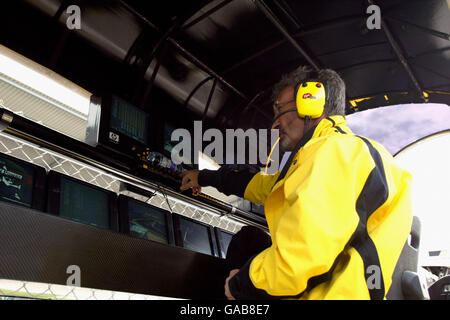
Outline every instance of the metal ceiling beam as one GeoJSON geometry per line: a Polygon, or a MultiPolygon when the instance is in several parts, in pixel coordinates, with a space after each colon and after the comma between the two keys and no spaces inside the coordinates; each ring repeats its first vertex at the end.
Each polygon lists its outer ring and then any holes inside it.
{"type": "Polygon", "coordinates": [[[427,28],[410,22],[396,18],[390,17],[386,17],[386,19],[397,23],[407,25],[417,29],[418,30],[425,33],[441,38],[445,40],[450,40],[450,34],[432,29],[427,28]]]}
{"type": "Polygon", "coordinates": [[[202,20],[208,17],[212,14],[228,4],[234,0],[224,0],[224,1],[220,3],[203,14],[197,18],[186,24],[181,27],[182,31],[183,30],[187,29],[196,24],[202,20]]]}
{"type": "Polygon", "coordinates": [[[267,113],[263,110],[262,111],[261,105],[257,106],[254,103],[260,96],[264,94],[266,90],[263,90],[259,92],[251,99],[251,101],[247,103],[247,104],[242,110],[241,114],[245,114],[246,111],[250,108],[254,109],[255,111],[259,113],[265,118],[269,121],[272,121],[272,117],[267,113]]]}
{"type": "MultiPolygon", "coordinates": [[[[337,27],[347,25],[365,19],[365,16],[357,16],[349,18],[341,19],[337,19],[325,24],[319,26],[314,28],[304,30],[296,33],[291,36],[297,38],[313,34],[320,32],[337,27]]],[[[238,67],[249,62],[270,51],[282,45],[288,41],[287,39],[283,39],[271,44],[248,57],[238,62],[237,63],[221,72],[221,74],[226,74],[232,71],[238,67]]]]}
{"type": "Polygon", "coordinates": [[[167,44],[162,47],[160,51],[159,58],[157,61],[146,89],[141,99],[139,106],[144,109],[149,97],[158,72],[161,65],[165,57],[168,48],[167,44]]]}
{"type": "Polygon", "coordinates": [[[387,41],[382,41],[380,42],[375,42],[367,44],[350,47],[327,52],[323,53],[317,55],[317,57],[323,57],[331,55],[339,54],[347,51],[351,51],[368,48],[369,47],[373,47],[383,45],[389,45],[387,41]]]}
{"type": "Polygon", "coordinates": [[[261,0],[253,0],[254,3],[274,25],[294,47],[307,61],[316,71],[320,70],[319,66],[289,33],[279,20],[278,20],[276,16],[265,3],[261,0]]]}
{"type": "Polygon", "coordinates": [[[215,78],[238,95],[245,100],[249,100],[248,97],[239,90],[232,85],[221,76],[210,68],[205,64],[198,59],[188,51],[171,38],[167,40],[180,51],[186,55],[188,59],[209,74],[215,78]]]}
{"type": "Polygon", "coordinates": [[[303,27],[303,26],[300,21],[298,21],[297,17],[293,14],[291,9],[289,5],[283,0],[279,0],[283,3],[281,4],[276,0],[273,1],[273,2],[277,7],[290,21],[295,27],[298,30],[303,27]]]}
{"type": "MultiPolygon", "coordinates": [[[[423,90],[410,66],[403,53],[402,50],[391,32],[389,27],[383,18],[381,16],[381,27],[384,32],[386,37],[390,44],[398,59],[405,70],[413,85],[419,97],[425,102],[427,101],[423,94],[423,90]]],[[[369,5],[376,5],[375,1],[371,0],[367,0],[369,5]]]]}
{"type": "Polygon", "coordinates": [[[354,68],[368,65],[373,64],[380,63],[384,63],[395,62],[397,65],[397,59],[376,59],[378,60],[374,60],[366,61],[362,62],[344,66],[339,68],[334,68],[335,71],[338,72],[354,68]]]}
{"type": "Polygon", "coordinates": [[[209,107],[214,93],[217,82],[217,79],[214,79],[209,95],[206,103],[204,111],[202,116],[202,120],[203,122],[206,118],[209,107]]]}
{"type": "Polygon", "coordinates": [[[183,103],[184,108],[187,108],[190,100],[197,91],[198,90],[207,82],[215,78],[211,76],[208,76],[208,77],[199,82],[190,93],[186,99],[185,100],[184,105],[183,103]]]}
{"type": "Polygon", "coordinates": [[[427,55],[429,55],[439,53],[450,50],[450,47],[443,47],[445,48],[441,48],[430,50],[416,54],[410,56],[409,58],[414,59],[427,55]]]}
{"type": "MultiPolygon", "coordinates": [[[[170,36],[168,35],[165,41],[169,42],[172,45],[180,52],[189,60],[207,73],[215,78],[225,86],[229,88],[244,100],[249,100],[248,97],[239,90],[232,85],[221,76],[197,58],[191,53],[183,47],[175,40],[170,36]]],[[[163,31],[151,22],[145,17],[137,11],[132,7],[122,0],[119,0],[120,4],[125,8],[131,13],[137,17],[144,23],[158,32],[163,33],[163,31]]]]}
{"type": "Polygon", "coordinates": [[[363,15],[354,15],[356,16],[351,16],[343,18],[339,18],[323,24],[317,26],[317,27],[300,31],[294,34],[293,35],[294,38],[310,35],[327,30],[345,26],[351,24],[363,21],[368,18],[367,17],[363,15]]]}
{"type": "Polygon", "coordinates": [[[443,74],[428,67],[426,67],[420,64],[414,63],[412,63],[413,66],[417,68],[420,68],[426,71],[434,74],[440,77],[450,81],[450,77],[446,74],[443,74]]]}
{"type": "Polygon", "coordinates": [[[259,51],[238,62],[233,65],[222,71],[221,72],[222,74],[226,74],[247,63],[268,52],[277,47],[283,43],[287,41],[284,39],[274,43],[267,47],[266,47],[259,51]]]}

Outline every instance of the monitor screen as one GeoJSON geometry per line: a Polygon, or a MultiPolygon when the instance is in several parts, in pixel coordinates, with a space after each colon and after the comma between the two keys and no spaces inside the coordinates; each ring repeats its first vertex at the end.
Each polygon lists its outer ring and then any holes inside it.
{"type": "Polygon", "coordinates": [[[233,235],[227,232],[221,231],[223,230],[218,229],[219,234],[219,241],[221,253],[221,255],[224,259],[226,256],[227,250],[233,236],[233,235]]]}
{"type": "Polygon", "coordinates": [[[212,253],[209,231],[208,227],[190,220],[180,217],[180,227],[182,240],[184,248],[206,254],[211,255],[212,253]]]}
{"type": "Polygon", "coordinates": [[[33,187],[35,171],[32,166],[28,166],[20,161],[15,161],[8,158],[10,157],[0,156],[0,199],[4,201],[10,202],[28,207],[32,207],[33,195],[33,187]]]}
{"type": "Polygon", "coordinates": [[[146,145],[148,144],[149,115],[142,110],[123,100],[118,97],[112,96],[111,110],[110,127],[125,135],[146,145]]]}
{"type": "Polygon", "coordinates": [[[143,238],[167,244],[169,243],[168,230],[165,213],[153,207],[136,200],[130,199],[128,201],[128,215],[130,235],[135,237],[143,238]]]}
{"type": "Polygon", "coordinates": [[[68,218],[75,221],[92,225],[104,228],[110,228],[109,194],[105,191],[80,183],[62,176],[61,177],[60,192],[59,215],[62,217],[68,218]]]}

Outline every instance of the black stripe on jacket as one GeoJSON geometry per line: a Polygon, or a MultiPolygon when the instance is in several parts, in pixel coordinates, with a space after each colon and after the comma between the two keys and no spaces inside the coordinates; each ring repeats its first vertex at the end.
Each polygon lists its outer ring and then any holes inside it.
{"type": "Polygon", "coordinates": [[[355,238],[351,244],[359,253],[364,263],[366,282],[369,287],[369,293],[372,300],[382,300],[385,295],[384,279],[381,271],[381,267],[376,247],[368,233],[367,226],[367,222],[370,216],[380,207],[385,203],[388,198],[389,194],[387,182],[383,163],[379,153],[365,137],[357,136],[365,142],[376,165],[369,175],[356,203],[356,209],[360,219],[357,229],[355,238]],[[369,267],[374,267],[378,268],[380,278],[377,282],[381,286],[373,288],[369,281],[372,275],[369,271],[369,267]]]}

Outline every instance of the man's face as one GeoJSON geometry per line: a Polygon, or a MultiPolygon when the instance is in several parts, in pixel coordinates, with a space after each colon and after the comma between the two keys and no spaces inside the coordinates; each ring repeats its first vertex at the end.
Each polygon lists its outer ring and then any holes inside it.
{"type": "MultiPolygon", "coordinates": [[[[272,126],[272,129],[279,129],[280,141],[280,151],[292,151],[303,136],[305,120],[299,117],[296,111],[288,112],[276,119],[272,126]]],[[[275,117],[279,114],[289,109],[296,107],[294,96],[295,87],[288,86],[281,91],[276,100],[274,106],[274,111],[275,117]]]]}

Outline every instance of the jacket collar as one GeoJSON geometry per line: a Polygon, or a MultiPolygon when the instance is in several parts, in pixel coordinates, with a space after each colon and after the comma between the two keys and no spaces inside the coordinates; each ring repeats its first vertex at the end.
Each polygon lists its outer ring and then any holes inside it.
{"type": "Polygon", "coordinates": [[[345,118],[342,116],[337,115],[335,116],[330,116],[321,120],[319,123],[307,131],[297,144],[294,149],[291,153],[279,176],[274,185],[276,185],[278,181],[282,180],[285,176],[287,172],[290,167],[293,160],[296,156],[299,150],[308,142],[312,139],[315,138],[326,135],[327,129],[341,125],[346,125],[345,118]]]}
{"type": "Polygon", "coordinates": [[[311,138],[311,139],[319,137],[326,135],[329,128],[341,126],[346,126],[346,122],[344,117],[339,115],[333,115],[335,116],[330,116],[323,119],[316,125],[314,132],[311,138]]]}
{"type": "Polygon", "coordinates": [[[344,117],[339,115],[334,116],[330,116],[323,119],[316,125],[307,131],[297,144],[294,149],[294,150],[290,153],[294,155],[298,153],[299,149],[312,139],[323,136],[327,135],[327,129],[334,127],[341,126],[346,126],[346,122],[344,117]]]}

